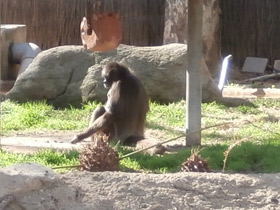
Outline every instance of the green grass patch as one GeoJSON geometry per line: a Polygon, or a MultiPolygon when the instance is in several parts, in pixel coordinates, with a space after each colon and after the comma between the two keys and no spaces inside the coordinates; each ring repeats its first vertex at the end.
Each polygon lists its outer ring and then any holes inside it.
{"type": "Polygon", "coordinates": [[[238,145],[234,148],[232,150],[228,158],[227,165],[227,170],[234,172],[236,171],[241,172],[268,172],[266,173],[280,172],[280,167],[279,163],[280,159],[279,153],[280,151],[280,146],[268,143],[266,144],[255,144],[251,142],[244,142],[240,145],[238,145]]]}
{"type": "MultiPolygon", "coordinates": [[[[279,163],[280,159],[279,153],[280,149],[280,145],[266,144],[255,144],[251,142],[244,142],[236,146],[230,151],[226,164],[226,172],[255,173],[259,173],[263,172],[270,173],[280,173],[280,167],[279,163]]],[[[120,160],[120,169],[123,171],[136,171],[162,173],[179,172],[182,163],[187,160],[191,153],[190,149],[184,149],[172,154],[166,154],[162,156],[152,156],[148,154],[139,153],[124,159],[120,160]]],[[[73,165],[79,165],[79,155],[77,151],[62,152],[51,150],[44,150],[37,152],[33,155],[29,154],[16,154],[4,152],[0,149],[0,160],[1,158],[0,166],[7,166],[18,163],[35,162],[51,167],[73,165]]],[[[200,153],[201,157],[207,161],[211,170],[218,172],[222,170],[225,157],[224,154],[228,147],[227,145],[214,145],[210,146],[206,146],[200,153]]],[[[119,146],[119,155],[120,157],[132,151],[119,146]]],[[[59,171],[65,171],[70,169],[60,169],[59,171]]]]}
{"type": "Polygon", "coordinates": [[[273,108],[279,108],[280,106],[280,100],[278,99],[259,99],[257,100],[253,103],[260,107],[273,108]]]}
{"type": "Polygon", "coordinates": [[[49,130],[79,130],[85,128],[88,124],[91,112],[95,109],[98,104],[94,102],[89,102],[83,105],[81,109],[73,108],[73,107],[62,109],[54,109],[54,107],[48,104],[44,101],[40,102],[30,102],[19,104],[8,100],[1,103],[1,128],[2,134],[8,134],[15,131],[36,130],[42,130],[40,129],[49,130]]]}
{"type": "MultiPolygon", "coordinates": [[[[153,172],[160,173],[173,172],[177,172],[180,170],[180,166],[183,161],[188,157],[190,156],[190,149],[184,149],[186,150],[181,150],[174,154],[167,154],[160,156],[153,156],[148,154],[140,153],[134,155],[130,157],[123,159],[120,162],[122,170],[123,169],[128,169],[153,172]]],[[[129,150],[123,149],[120,149],[119,153],[121,157],[122,156],[132,151],[129,150]]]]}
{"type": "MultiPolygon", "coordinates": [[[[2,167],[20,163],[28,163],[35,162],[49,167],[53,167],[62,165],[66,166],[67,165],[75,165],[79,163],[78,157],[79,155],[80,154],[76,151],[70,151],[64,152],[60,151],[48,150],[42,150],[37,152],[33,154],[23,154],[4,152],[4,151],[0,149],[0,166],[2,167]]],[[[62,171],[66,171],[70,169],[65,169],[63,170],[59,170],[62,171]]]]}
{"type": "MultiPolygon", "coordinates": [[[[204,148],[199,154],[207,160],[211,169],[215,171],[221,171],[224,163],[224,151],[238,139],[245,139],[248,141],[236,146],[232,149],[228,157],[226,167],[226,171],[231,172],[280,172],[279,158],[280,150],[280,100],[274,100],[261,99],[252,102],[254,106],[241,106],[230,108],[215,102],[202,104],[202,126],[232,122],[232,124],[209,129],[202,132],[202,144],[204,148]]],[[[5,101],[1,103],[1,133],[7,135],[23,131],[27,132],[37,130],[45,130],[49,131],[60,130],[72,130],[77,131],[86,128],[91,114],[98,104],[94,102],[89,102],[85,104],[79,109],[71,107],[64,109],[57,109],[43,101],[41,102],[31,102],[20,104],[9,101],[5,101]]],[[[156,133],[158,139],[165,140],[180,134],[178,130],[184,130],[185,120],[185,101],[180,102],[167,104],[166,105],[150,102],[150,111],[147,117],[147,128],[156,133]]],[[[159,173],[174,172],[179,171],[181,163],[185,161],[190,155],[190,149],[185,149],[173,154],[166,154],[162,156],[151,156],[147,154],[137,154],[120,161],[121,170],[127,170],[146,171],[159,173]]],[[[37,162],[50,167],[78,164],[78,152],[61,152],[49,150],[40,151],[32,155],[7,153],[0,150],[0,166],[5,166],[17,163],[32,162],[37,162]]],[[[130,151],[121,147],[119,149],[120,156],[126,154],[130,151]]]]}
{"type": "Polygon", "coordinates": [[[150,111],[147,118],[149,125],[159,125],[157,126],[161,128],[170,127],[175,127],[184,126],[185,118],[185,105],[184,101],[180,101],[182,102],[175,103],[171,103],[167,105],[164,105],[153,102],[150,103],[150,111]]]}
{"type": "Polygon", "coordinates": [[[151,129],[155,131],[162,132],[165,137],[167,138],[176,136],[179,133],[173,128],[177,128],[184,127],[185,121],[185,105],[184,100],[180,102],[167,104],[167,105],[155,103],[156,102],[150,102],[150,110],[147,116],[147,123],[146,127],[151,129]]]}
{"type": "Polygon", "coordinates": [[[261,111],[257,109],[256,108],[251,106],[250,106],[243,105],[239,106],[235,109],[238,111],[242,114],[253,114],[255,115],[261,113],[261,111]]]}

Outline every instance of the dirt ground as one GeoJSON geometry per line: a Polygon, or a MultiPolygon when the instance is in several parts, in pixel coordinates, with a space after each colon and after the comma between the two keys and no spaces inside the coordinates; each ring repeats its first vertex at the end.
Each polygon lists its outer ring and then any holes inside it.
{"type": "MultiPolygon", "coordinates": [[[[57,190],[49,189],[45,189],[39,192],[34,192],[28,197],[30,204],[28,209],[39,209],[33,205],[38,203],[40,199],[45,200],[47,204],[54,202],[55,209],[73,209],[124,210],[132,209],[161,210],[210,209],[280,209],[280,173],[276,174],[234,174],[212,173],[185,173],[161,174],[153,174],[128,172],[99,172],[74,171],[63,174],[56,174],[65,184],[57,190]]],[[[12,136],[2,138],[1,141],[2,148],[10,151],[25,152],[30,152],[40,149],[39,144],[50,145],[50,147],[64,146],[68,147],[68,142],[73,136],[74,132],[63,132],[45,133],[37,133],[27,134],[23,133],[12,136]],[[16,145],[20,142],[26,142],[26,145],[16,145]],[[30,147],[31,142],[38,146],[30,147]],[[5,142],[10,142],[10,145],[5,146],[5,142]],[[21,140],[25,137],[25,141],[21,140]]],[[[155,137],[158,136],[150,131],[149,136],[155,137]]],[[[180,145],[184,142],[180,140],[176,142],[180,145]]],[[[44,209],[51,209],[46,205],[44,209]]]]}
{"type": "Polygon", "coordinates": [[[130,209],[137,210],[156,210],[217,209],[280,209],[280,174],[234,174],[185,172],[166,174],[157,174],[117,172],[98,172],[74,171],[63,174],[56,174],[50,169],[39,164],[34,163],[32,164],[19,164],[0,170],[0,210],[59,210],[126,210],[130,209]]]}
{"type": "MultiPolygon", "coordinates": [[[[157,174],[126,172],[99,172],[74,171],[63,174],[56,174],[64,184],[52,189],[49,188],[43,189],[39,192],[34,192],[21,200],[28,209],[36,209],[44,200],[44,209],[50,209],[49,206],[57,206],[53,209],[87,209],[110,210],[144,209],[151,210],[218,209],[280,209],[280,174],[234,174],[212,173],[187,173],[157,174]]],[[[49,143],[52,140],[58,143],[65,144],[73,134],[72,132],[62,133],[57,132],[53,133],[43,133],[31,134],[35,140],[40,142],[44,141],[49,143]]],[[[16,137],[22,140],[23,137],[32,139],[29,135],[23,133],[16,137]]],[[[156,134],[148,133],[152,136],[156,134]]]]}
{"type": "Polygon", "coordinates": [[[76,194],[78,198],[77,202],[81,203],[81,209],[92,209],[109,210],[114,209],[118,210],[137,209],[162,210],[203,209],[280,209],[280,174],[232,174],[210,173],[185,173],[163,174],[130,173],[118,172],[100,172],[96,173],[86,172],[71,172],[60,176],[71,188],[77,189],[76,194]]]}

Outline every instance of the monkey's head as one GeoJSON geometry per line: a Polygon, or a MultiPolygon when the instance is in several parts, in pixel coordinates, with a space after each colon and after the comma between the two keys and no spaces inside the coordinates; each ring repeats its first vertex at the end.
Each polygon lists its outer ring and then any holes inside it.
{"type": "Polygon", "coordinates": [[[111,87],[113,83],[118,81],[124,79],[126,75],[129,70],[125,67],[115,62],[113,62],[108,64],[103,68],[102,72],[103,82],[104,87],[108,89],[111,88],[111,87]]]}

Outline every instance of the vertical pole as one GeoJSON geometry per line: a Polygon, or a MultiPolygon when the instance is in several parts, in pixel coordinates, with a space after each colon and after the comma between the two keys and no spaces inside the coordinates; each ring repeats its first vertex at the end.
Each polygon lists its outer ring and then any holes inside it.
{"type": "MultiPolygon", "coordinates": [[[[200,75],[201,69],[200,65],[202,57],[202,21],[203,7],[202,0],[188,0],[188,47],[187,60],[188,62],[186,76],[186,132],[187,134],[201,128],[201,88],[200,75]]],[[[201,144],[201,131],[198,131],[187,136],[186,141],[186,146],[193,146],[201,144]]]]}

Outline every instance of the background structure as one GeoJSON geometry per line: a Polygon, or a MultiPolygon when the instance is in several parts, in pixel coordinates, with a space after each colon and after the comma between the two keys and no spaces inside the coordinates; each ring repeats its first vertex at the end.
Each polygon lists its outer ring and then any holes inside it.
{"type": "MultiPolygon", "coordinates": [[[[162,45],[166,43],[175,42],[186,43],[187,37],[187,8],[188,0],[71,0],[50,0],[46,1],[34,0],[0,0],[0,19],[3,24],[14,23],[27,25],[27,41],[33,42],[39,45],[43,50],[60,45],[81,44],[79,28],[80,22],[83,16],[104,11],[107,12],[118,12],[121,16],[123,23],[123,38],[122,43],[131,45],[144,46],[162,45]]],[[[275,59],[280,59],[280,41],[279,37],[280,31],[280,0],[274,0],[203,0],[204,12],[203,47],[205,59],[211,73],[218,71],[216,63],[220,55],[225,56],[229,54],[233,54],[233,62],[237,67],[241,68],[247,56],[261,57],[265,57],[269,59],[269,64],[273,65],[275,59]],[[204,33],[208,33],[207,37],[204,33]]]]}
{"type": "Polygon", "coordinates": [[[221,21],[221,37],[222,53],[223,55],[232,54],[234,63],[239,67],[243,66],[244,61],[247,56],[260,57],[264,57],[269,59],[269,64],[273,65],[275,60],[280,59],[280,1],[278,0],[226,0],[220,0],[220,7],[222,12],[221,21]]]}

